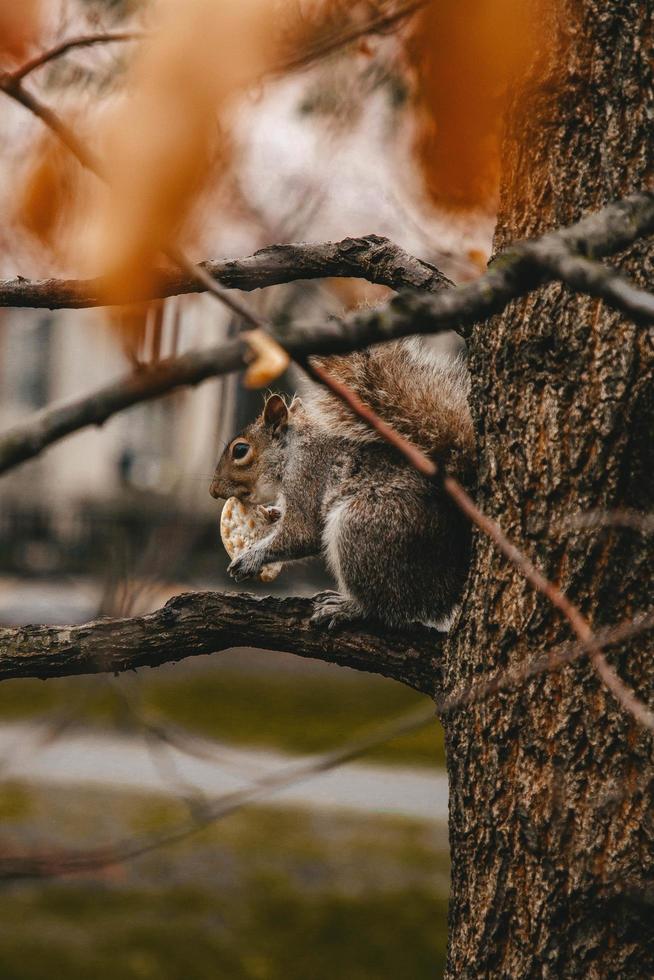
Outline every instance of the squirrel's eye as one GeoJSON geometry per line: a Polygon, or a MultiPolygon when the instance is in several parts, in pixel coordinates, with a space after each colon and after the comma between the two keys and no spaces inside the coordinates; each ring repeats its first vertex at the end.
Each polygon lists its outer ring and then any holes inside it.
{"type": "Polygon", "coordinates": [[[233,445],[232,450],[232,455],[233,459],[238,460],[243,460],[249,451],[250,447],[248,443],[244,442],[238,442],[233,445]]]}

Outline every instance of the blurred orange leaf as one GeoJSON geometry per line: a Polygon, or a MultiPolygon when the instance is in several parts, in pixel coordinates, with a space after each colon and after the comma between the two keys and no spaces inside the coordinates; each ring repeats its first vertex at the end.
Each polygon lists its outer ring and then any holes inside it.
{"type": "Polygon", "coordinates": [[[422,113],[417,149],[430,193],[439,204],[454,208],[494,208],[498,188],[500,137],[502,120],[509,96],[511,80],[525,67],[533,49],[533,5],[516,0],[438,0],[429,4],[415,21],[410,44],[410,55],[417,74],[417,87],[422,113]]]}
{"type": "Polygon", "coordinates": [[[270,336],[260,329],[254,329],[246,332],[243,336],[248,345],[250,362],[244,377],[245,386],[252,389],[265,387],[280,376],[288,367],[290,363],[290,357],[282,347],[270,336]]]}
{"type": "Polygon", "coordinates": [[[217,148],[217,115],[237,92],[257,79],[274,57],[274,27],[275,5],[266,0],[183,0],[163,0],[158,6],[152,39],[141,46],[127,83],[128,93],[110,119],[103,138],[105,167],[110,183],[109,193],[100,214],[94,248],[97,267],[106,269],[106,292],[111,301],[147,294],[157,254],[178,237],[217,148]]]}
{"type": "Polygon", "coordinates": [[[82,169],[77,161],[55,136],[46,131],[40,136],[29,159],[29,167],[23,182],[17,184],[14,205],[17,216],[23,226],[44,245],[51,249],[61,251],[63,226],[66,221],[70,221],[73,207],[79,205],[80,181],[84,179],[82,169]]]}
{"type": "Polygon", "coordinates": [[[26,56],[35,43],[39,35],[41,27],[42,5],[41,0],[0,0],[0,57],[3,61],[8,58],[14,61],[18,62],[26,56]]]}

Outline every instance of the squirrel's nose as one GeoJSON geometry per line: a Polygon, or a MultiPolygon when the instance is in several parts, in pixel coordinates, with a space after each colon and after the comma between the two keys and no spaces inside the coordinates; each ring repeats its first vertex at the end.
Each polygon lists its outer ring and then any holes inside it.
{"type": "Polygon", "coordinates": [[[209,491],[210,495],[215,499],[221,499],[222,495],[220,492],[220,487],[218,481],[213,480],[210,486],[209,491]]]}

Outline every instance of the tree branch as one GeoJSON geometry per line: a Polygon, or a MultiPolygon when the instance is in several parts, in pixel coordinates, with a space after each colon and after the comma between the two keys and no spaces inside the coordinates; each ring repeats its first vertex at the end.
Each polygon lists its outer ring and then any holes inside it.
{"type": "Polygon", "coordinates": [[[230,595],[207,592],[178,595],[155,613],[130,619],[98,620],[79,626],[32,626],[0,629],[0,680],[21,677],[45,678],[108,672],[124,672],[144,666],[154,667],[190,657],[238,647],[283,651],[389,677],[433,696],[438,674],[438,663],[444,635],[422,626],[396,633],[366,624],[361,631],[331,631],[310,625],[311,599],[258,597],[246,594],[230,595]]]}
{"type": "Polygon", "coordinates": [[[34,71],[68,53],[72,50],[87,47],[110,44],[120,42],[142,40],[145,34],[139,31],[119,31],[80,35],[76,36],[57,44],[23,64],[16,71],[4,73],[3,78],[14,84],[20,82],[34,71]]]}
{"type": "MultiPolygon", "coordinates": [[[[225,287],[247,291],[300,280],[335,277],[361,278],[397,290],[408,288],[433,292],[454,285],[436,267],[413,256],[385,238],[373,234],[359,238],[347,238],[335,243],[273,245],[259,250],[252,255],[236,260],[206,260],[198,266],[225,287]]],[[[12,280],[0,281],[0,307],[24,308],[85,308],[103,305],[101,279],[51,279],[34,281],[19,277],[12,280]]],[[[131,299],[138,301],[165,298],[169,296],[203,292],[207,288],[195,277],[176,270],[160,271],[154,289],[147,296],[135,294],[131,299]]]]}
{"type": "MultiPolygon", "coordinates": [[[[240,260],[207,260],[199,266],[226,287],[250,290],[299,280],[334,276],[361,278],[407,292],[376,309],[363,310],[339,320],[334,317],[323,331],[311,324],[295,324],[286,330],[286,346],[305,353],[335,353],[415,333],[435,333],[452,329],[467,335],[470,326],[502,310],[510,302],[553,280],[561,280],[579,292],[595,295],[640,322],[654,322],[651,294],[637,288],[617,272],[582,256],[612,256],[654,232],[654,194],[642,191],[610,205],[570,227],[547,234],[540,239],[519,243],[497,256],[486,273],[475,281],[455,287],[433,266],[414,257],[387,240],[373,235],[334,243],[273,245],[240,260]]],[[[101,305],[99,280],[44,280],[35,282],[21,278],[0,282],[0,306],[43,308],[81,308],[101,305]]],[[[171,271],[161,273],[155,290],[147,297],[133,297],[139,300],[205,291],[206,285],[192,275],[171,271]]]]}
{"type": "MultiPolygon", "coordinates": [[[[654,193],[639,193],[611,205],[572,226],[530,242],[521,243],[497,258],[487,273],[474,282],[452,288],[442,288],[446,280],[435,268],[408,255],[396,246],[375,236],[322,246],[273,246],[239,262],[225,263],[244,282],[268,284],[316,273],[319,265],[324,275],[330,266],[352,274],[356,270],[375,281],[405,282],[413,287],[382,306],[315,324],[292,323],[275,337],[293,359],[301,363],[312,354],[340,353],[413,334],[436,333],[451,329],[467,334],[465,327],[502,310],[510,300],[530,292],[555,274],[543,270],[543,256],[554,242],[559,255],[561,243],[594,256],[621,251],[640,238],[654,232],[654,193]]],[[[83,427],[103,424],[110,416],[141,401],[156,398],[178,387],[247,367],[247,332],[225,344],[162,361],[153,367],[126,376],[87,396],[46,409],[0,436],[0,473],[39,454],[46,446],[83,427]]],[[[629,301],[650,295],[630,286],[629,301]]],[[[50,280],[49,296],[55,288],[50,280]]]]}
{"type": "Polygon", "coordinates": [[[126,375],[86,396],[58,404],[38,412],[25,421],[9,429],[0,439],[0,474],[36,456],[49,445],[76,431],[91,425],[101,425],[111,416],[140,402],[158,397],[182,386],[195,385],[208,378],[244,368],[247,354],[246,333],[221,345],[163,360],[152,366],[126,375]]]}

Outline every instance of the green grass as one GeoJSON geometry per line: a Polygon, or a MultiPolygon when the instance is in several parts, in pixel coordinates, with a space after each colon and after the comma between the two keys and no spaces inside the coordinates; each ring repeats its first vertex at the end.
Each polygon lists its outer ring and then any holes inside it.
{"type": "Polygon", "coordinates": [[[443,976],[445,902],[420,889],[399,889],[391,894],[358,899],[331,894],[308,898],[278,879],[263,877],[249,880],[249,898],[241,903],[228,902],[199,888],[105,892],[82,884],[46,889],[40,895],[12,893],[11,899],[0,899],[0,975],[5,980],[41,980],[52,976],[75,980],[233,980],[329,980],[335,977],[351,980],[397,980],[400,976],[418,980],[443,976]]]}
{"type": "MultiPolygon", "coordinates": [[[[71,980],[260,980],[428,980],[442,976],[445,955],[448,869],[444,829],[406,820],[305,813],[295,809],[253,808],[228,818],[186,841],[105,873],[49,883],[17,883],[0,890],[0,976],[5,980],[44,980],[53,976],[71,980]]],[[[21,824],[29,846],[46,835],[61,845],[89,846],[178,821],[184,810],[181,803],[99,791],[35,790],[28,819],[21,824]]],[[[16,837],[22,820],[16,812],[2,821],[1,834],[16,837]]]]}
{"type": "MultiPolygon", "coordinates": [[[[429,701],[424,697],[393,681],[320,665],[296,671],[270,668],[273,655],[263,654],[260,662],[265,669],[241,669],[225,657],[224,666],[208,667],[206,671],[185,671],[183,665],[167,671],[143,670],[136,676],[108,680],[103,676],[46,681],[14,680],[0,684],[0,719],[19,719],[54,710],[68,712],[76,719],[103,725],[129,723],[129,714],[119,692],[126,691],[132,701],[138,701],[148,717],[173,721],[205,736],[245,746],[273,747],[291,752],[321,752],[342,743],[367,727],[383,723],[429,701]]],[[[437,722],[431,727],[406,736],[369,753],[370,760],[396,764],[444,766],[443,733],[437,722]]]]}

